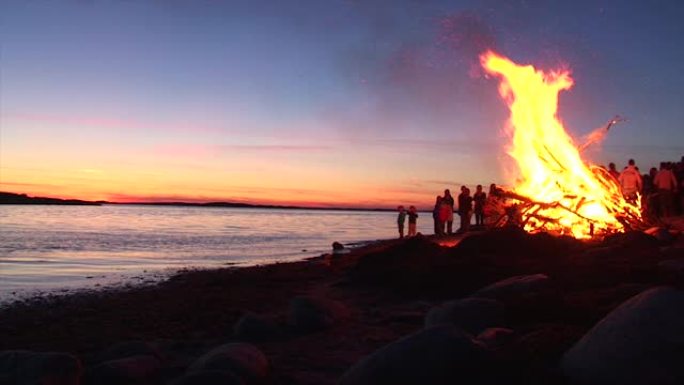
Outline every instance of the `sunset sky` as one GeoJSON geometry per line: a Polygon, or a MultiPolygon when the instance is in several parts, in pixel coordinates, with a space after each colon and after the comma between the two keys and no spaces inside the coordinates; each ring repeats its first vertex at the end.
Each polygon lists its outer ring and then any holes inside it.
{"type": "Polygon", "coordinates": [[[684,151],[684,1],[509,1],[327,0],[323,1],[115,0],[46,1],[4,0],[0,6],[0,190],[45,196],[118,201],[236,201],[323,206],[389,207],[401,203],[429,207],[441,190],[467,185],[510,182],[501,165],[510,161],[503,149],[507,141],[502,132],[508,113],[498,95],[496,79],[487,79],[479,67],[478,56],[485,48],[544,69],[570,68],[576,85],[560,97],[560,116],[573,136],[582,136],[619,113],[629,120],[615,127],[601,148],[588,153],[596,163],[616,162],[620,168],[632,156],[643,171],[663,160],[679,160],[684,151]]]}

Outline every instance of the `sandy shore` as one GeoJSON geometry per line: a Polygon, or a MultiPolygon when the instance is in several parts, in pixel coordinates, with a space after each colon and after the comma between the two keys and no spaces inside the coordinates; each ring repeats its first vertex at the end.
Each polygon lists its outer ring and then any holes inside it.
{"type": "MultiPolygon", "coordinates": [[[[96,369],[122,341],[140,341],[155,352],[157,367],[132,383],[165,384],[182,376],[197,358],[215,346],[235,341],[251,341],[268,360],[268,376],[249,383],[298,384],[335,384],[353,364],[387,344],[424,329],[428,312],[446,301],[467,297],[488,285],[515,276],[546,277],[520,290],[495,296],[506,309],[497,326],[505,330],[503,339],[488,348],[505,371],[508,383],[564,383],[566,379],[559,369],[560,357],[605,316],[629,298],[656,286],[680,287],[684,280],[684,270],[662,262],[684,259],[684,239],[675,231],[660,239],[640,233],[617,235],[602,241],[586,242],[543,235],[529,235],[512,228],[470,236],[454,247],[440,246],[434,238],[424,237],[383,242],[359,248],[343,256],[314,258],[306,261],[251,267],[181,272],[161,284],[122,290],[106,290],[52,298],[38,298],[17,302],[3,309],[0,318],[0,351],[25,350],[36,352],[68,352],[83,362],[85,383],[98,383],[96,369]],[[310,300],[325,316],[303,321],[297,314],[300,304],[295,298],[310,300]],[[252,320],[236,328],[236,324],[246,314],[256,314],[252,320]]],[[[474,339],[480,330],[466,330],[474,339]]]]}

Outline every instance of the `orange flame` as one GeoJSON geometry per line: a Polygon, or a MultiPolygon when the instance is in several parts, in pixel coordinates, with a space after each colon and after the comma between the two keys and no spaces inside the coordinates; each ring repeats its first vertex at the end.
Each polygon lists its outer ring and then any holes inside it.
{"type": "Polygon", "coordinates": [[[630,220],[641,220],[640,201],[631,204],[624,198],[619,185],[603,168],[585,163],[580,156],[580,151],[559,120],[557,114],[558,95],[560,91],[570,89],[574,83],[568,71],[552,71],[547,73],[536,69],[530,65],[519,65],[506,58],[489,51],[480,56],[482,66],[488,73],[501,77],[499,92],[511,111],[507,129],[512,139],[508,152],[517,162],[520,174],[514,188],[515,193],[530,199],[521,211],[525,229],[529,231],[548,231],[571,235],[578,238],[589,238],[592,232],[611,232],[624,231],[630,220]]]}

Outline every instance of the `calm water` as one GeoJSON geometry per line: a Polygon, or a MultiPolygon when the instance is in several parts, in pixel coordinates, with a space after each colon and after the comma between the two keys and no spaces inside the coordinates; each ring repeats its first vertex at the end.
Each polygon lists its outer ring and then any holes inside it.
{"type": "MultiPolygon", "coordinates": [[[[327,211],[135,206],[131,205],[73,206],[0,205],[0,301],[40,291],[65,291],[71,288],[86,288],[103,285],[120,284],[159,278],[185,267],[211,267],[232,264],[255,264],[300,259],[328,252],[333,241],[345,243],[391,238],[396,236],[396,213],[386,212],[327,211]]],[[[420,214],[418,231],[429,232],[431,224],[429,214],[420,214]]]]}

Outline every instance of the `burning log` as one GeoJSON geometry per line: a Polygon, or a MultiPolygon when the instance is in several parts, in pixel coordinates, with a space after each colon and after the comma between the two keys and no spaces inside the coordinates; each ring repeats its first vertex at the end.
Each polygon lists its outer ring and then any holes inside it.
{"type": "MultiPolygon", "coordinates": [[[[590,223],[590,235],[594,236],[594,230],[597,222],[582,214],[580,210],[585,204],[589,204],[585,197],[580,197],[574,208],[568,207],[559,201],[551,202],[542,202],[520,194],[513,191],[501,189],[499,195],[506,199],[512,200],[518,202],[506,206],[506,220],[502,221],[497,221],[496,225],[499,227],[505,225],[518,224],[524,228],[533,220],[539,221],[535,227],[539,230],[548,229],[548,225],[559,225],[562,216],[554,217],[539,213],[542,211],[552,209],[561,209],[590,223]],[[519,216],[522,219],[514,219],[519,216]]],[[[625,212],[623,213],[616,213],[616,219],[622,223],[626,230],[646,230],[649,226],[641,217],[641,216],[631,212],[625,212]]],[[[604,231],[604,234],[614,233],[617,231],[604,231]]],[[[574,198],[571,195],[564,198],[574,198]]]]}

